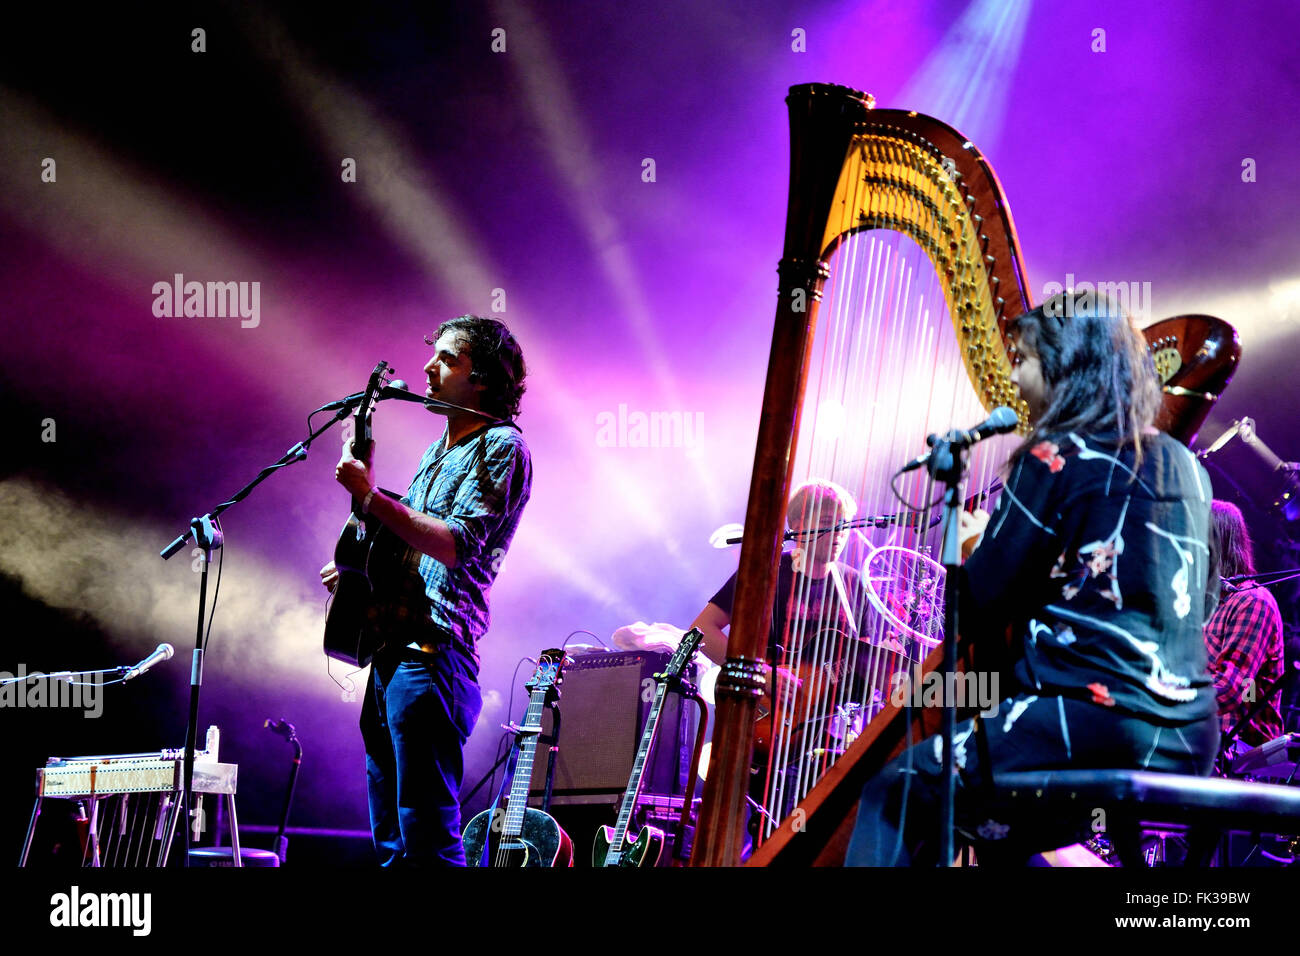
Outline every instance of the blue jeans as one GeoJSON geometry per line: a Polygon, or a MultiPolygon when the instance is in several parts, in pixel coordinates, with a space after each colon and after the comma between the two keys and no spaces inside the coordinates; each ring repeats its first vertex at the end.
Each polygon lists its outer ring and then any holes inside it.
{"type": "Polygon", "coordinates": [[[459,791],[463,774],[463,748],[481,711],[481,695],[473,665],[463,654],[449,648],[435,654],[406,649],[381,651],[374,659],[361,716],[361,728],[365,744],[370,818],[375,848],[382,866],[465,866],[461,840],[459,791]]]}
{"type": "MultiPolygon", "coordinates": [[[[996,716],[981,719],[981,733],[985,733],[989,758],[996,772],[1065,769],[1137,769],[1209,776],[1219,743],[1218,720],[1214,715],[1182,727],[1160,726],[1080,699],[1022,696],[1002,701],[996,716]]],[[[942,739],[936,736],[927,738],[889,763],[865,785],[845,864],[852,866],[880,866],[936,863],[942,781],[942,739]],[[904,781],[909,777],[905,816],[903,810],[904,781]]],[[[956,725],[954,753],[957,770],[957,810],[978,811],[978,786],[982,776],[981,757],[970,719],[956,725]]],[[[1009,836],[1029,841],[1027,853],[1050,849],[1063,844],[1032,845],[1042,834],[1023,835],[1011,828],[1009,836]]]]}

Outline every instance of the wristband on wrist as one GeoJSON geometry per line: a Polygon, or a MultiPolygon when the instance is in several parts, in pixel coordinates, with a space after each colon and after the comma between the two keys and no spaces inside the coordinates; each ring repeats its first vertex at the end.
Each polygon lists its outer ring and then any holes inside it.
{"type": "Polygon", "coordinates": [[[372,486],[362,500],[361,507],[361,512],[368,515],[371,502],[377,490],[377,486],[372,486]]]}

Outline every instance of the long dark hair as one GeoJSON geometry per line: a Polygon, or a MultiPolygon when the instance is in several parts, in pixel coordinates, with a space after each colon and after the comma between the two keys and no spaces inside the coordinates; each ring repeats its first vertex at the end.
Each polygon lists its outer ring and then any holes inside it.
{"type": "Polygon", "coordinates": [[[1212,502],[1210,535],[1211,563],[1217,568],[1220,578],[1230,578],[1242,575],[1256,575],[1256,568],[1254,563],[1252,541],[1242,512],[1235,504],[1215,498],[1212,502]]]}
{"type": "Polygon", "coordinates": [[[1039,357],[1046,391],[1046,407],[1023,444],[1012,454],[1012,463],[1045,438],[1074,432],[1106,438],[1134,448],[1135,462],[1141,462],[1143,434],[1154,421],[1161,404],[1161,389],[1145,339],[1122,308],[1104,296],[1088,291],[1059,293],[1013,321],[1008,331],[1039,357]]]}
{"type": "Polygon", "coordinates": [[[442,323],[433,336],[426,336],[426,343],[433,345],[446,331],[460,332],[471,360],[470,381],[485,385],[481,400],[482,410],[506,420],[518,416],[522,396],[526,390],[524,382],[527,371],[519,344],[506,325],[498,320],[475,315],[463,315],[442,323]]]}

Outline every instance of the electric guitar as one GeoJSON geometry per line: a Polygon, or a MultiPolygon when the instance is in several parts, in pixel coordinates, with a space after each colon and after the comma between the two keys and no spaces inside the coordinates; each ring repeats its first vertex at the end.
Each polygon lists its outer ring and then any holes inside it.
{"type": "Polygon", "coordinates": [[[597,867],[624,867],[655,866],[662,852],[665,836],[661,829],[646,825],[633,839],[628,838],[627,829],[637,801],[648,756],[656,734],[658,722],[665,696],[671,685],[681,681],[681,672],[694,655],[704,635],[698,628],[692,628],[683,637],[663,672],[655,674],[656,695],[648,716],[619,812],[615,827],[601,826],[596,835],[593,850],[593,865],[597,867]]]}
{"type": "Polygon", "coordinates": [[[571,839],[548,813],[527,806],[528,796],[541,723],[542,710],[552,696],[557,697],[566,655],[561,648],[542,651],[537,669],[526,686],[531,692],[528,708],[519,732],[518,751],[506,808],[493,807],[478,814],[464,828],[462,839],[468,866],[517,867],[573,867],[573,851],[571,839]]]}
{"type": "MultiPolygon", "coordinates": [[[[354,498],[351,512],[336,545],[333,559],[339,575],[328,610],[324,639],[324,651],[330,657],[362,668],[369,662],[376,649],[372,638],[367,637],[365,625],[372,597],[372,588],[367,568],[371,545],[382,525],[372,517],[361,512],[361,502],[354,498]]],[[[354,419],[353,457],[368,462],[373,452],[371,418],[380,390],[388,384],[391,368],[382,360],[375,367],[368,381],[363,400],[358,406],[354,419]]]]}

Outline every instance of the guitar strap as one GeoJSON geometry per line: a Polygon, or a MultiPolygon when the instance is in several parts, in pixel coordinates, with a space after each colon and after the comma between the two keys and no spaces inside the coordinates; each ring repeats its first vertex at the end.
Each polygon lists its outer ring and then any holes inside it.
{"type": "MultiPolygon", "coordinates": [[[[511,420],[503,420],[489,423],[477,431],[471,433],[450,447],[444,447],[420,473],[412,483],[412,488],[426,474],[430,475],[424,489],[423,499],[419,510],[425,514],[431,513],[427,510],[430,492],[446,458],[456,448],[464,443],[482,436],[490,429],[500,425],[506,425],[522,431],[516,423],[511,420]]],[[[444,432],[444,444],[446,436],[444,432]]]]}

